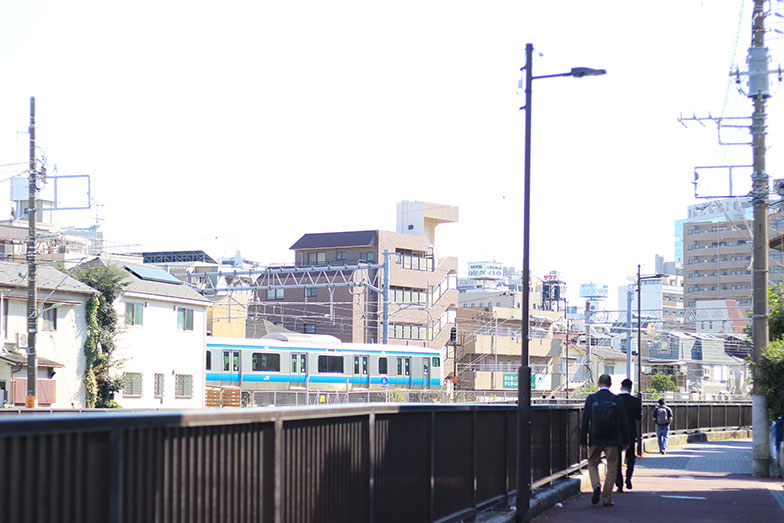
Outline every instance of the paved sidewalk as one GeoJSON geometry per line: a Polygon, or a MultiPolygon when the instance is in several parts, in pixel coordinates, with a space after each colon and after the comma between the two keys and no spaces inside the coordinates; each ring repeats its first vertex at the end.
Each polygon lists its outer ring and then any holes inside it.
{"type": "Polygon", "coordinates": [[[666,455],[650,454],[638,459],[633,478],[633,490],[613,494],[614,507],[603,507],[601,502],[595,506],[590,503],[590,483],[585,481],[582,493],[565,501],[562,508],[552,508],[534,520],[537,523],[610,521],[641,522],[715,523],[720,522],[765,523],[784,522],[784,483],[781,478],[759,478],[751,476],[751,440],[729,440],[717,442],[692,444],[669,448],[666,455]]]}

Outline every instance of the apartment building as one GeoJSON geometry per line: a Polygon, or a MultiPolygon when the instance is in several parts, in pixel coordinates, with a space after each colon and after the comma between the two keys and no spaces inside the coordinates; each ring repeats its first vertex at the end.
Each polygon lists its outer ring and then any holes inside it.
{"type": "MultiPolygon", "coordinates": [[[[457,367],[458,388],[474,390],[517,390],[517,372],[521,362],[522,340],[522,309],[490,303],[483,307],[460,307],[457,314],[458,332],[457,367]]],[[[549,391],[564,385],[564,376],[562,370],[565,366],[566,356],[563,352],[563,312],[537,311],[529,315],[529,358],[533,376],[532,385],[535,390],[549,391]]],[[[446,367],[446,373],[453,373],[453,367],[446,367]]],[[[461,294],[461,304],[465,294],[461,294]]]]}
{"type": "MultiPolygon", "coordinates": [[[[684,300],[686,308],[695,308],[700,300],[733,300],[742,308],[750,308],[752,301],[752,231],[751,204],[748,197],[731,201],[719,200],[689,207],[689,219],[680,222],[681,229],[684,284],[684,300]]],[[[772,250],[770,256],[770,269],[769,278],[771,284],[784,282],[784,252],[772,250]]],[[[774,239],[784,233],[784,217],[775,211],[769,218],[769,236],[774,239]]]]}
{"type": "Polygon", "coordinates": [[[389,343],[417,345],[443,349],[448,340],[457,305],[457,257],[438,257],[436,231],[437,225],[457,222],[458,208],[423,202],[399,202],[397,209],[397,231],[368,230],[303,234],[291,247],[294,252],[294,268],[304,269],[297,281],[308,281],[310,285],[283,285],[256,291],[248,313],[249,323],[264,319],[295,332],[332,335],[345,342],[378,343],[382,342],[383,297],[379,290],[383,289],[383,266],[385,250],[389,253],[389,313],[388,333],[389,343]],[[348,287],[329,284],[339,282],[351,281],[356,284],[348,287]],[[350,269],[361,265],[368,268],[350,269]]]}

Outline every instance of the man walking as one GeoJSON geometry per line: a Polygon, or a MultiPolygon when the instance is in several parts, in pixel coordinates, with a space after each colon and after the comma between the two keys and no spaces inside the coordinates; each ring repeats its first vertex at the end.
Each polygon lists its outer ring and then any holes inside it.
{"type": "MultiPolygon", "coordinates": [[[[637,397],[631,394],[633,382],[628,378],[621,381],[621,391],[619,395],[623,402],[627,417],[630,439],[630,444],[626,451],[626,489],[632,490],[632,484],[631,480],[633,473],[636,459],[635,446],[637,435],[637,422],[641,421],[642,408],[641,407],[641,400],[637,397]]],[[[617,473],[615,483],[619,492],[623,492],[623,479],[621,453],[621,449],[619,449],[619,457],[617,467],[617,473]]]]}
{"type": "Polygon", "coordinates": [[[582,417],[580,437],[581,445],[589,445],[588,460],[588,470],[593,490],[592,503],[597,504],[601,496],[604,507],[613,506],[612,497],[612,492],[617,472],[619,447],[626,447],[630,441],[629,426],[623,401],[617,396],[610,392],[611,380],[609,374],[603,374],[598,378],[599,391],[588,396],[585,402],[582,417]],[[606,457],[606,478],[602,489],[598,467],[603,451],[606,457]]]}
{"type": "Polygon", "coordinates": [[[673,419],[673,415],[672,411],[665,403],[664,399],[658,399],[658,407],[655,408],[653,412],[653,417],[655,424],[657,439],[659,448],[661,454],[665,454],[668,441],[668,433],[670,425],[673,419]]]}

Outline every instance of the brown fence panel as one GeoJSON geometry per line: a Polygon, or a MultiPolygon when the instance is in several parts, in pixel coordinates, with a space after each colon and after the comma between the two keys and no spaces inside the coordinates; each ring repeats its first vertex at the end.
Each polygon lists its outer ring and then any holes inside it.
{"type": "Polygon", "coordinates": [[[373,501],[374,519],[375,523],[409,521],[429,521],[431,516],[431,465],[432,461],[431,444],[431,413],[398,413],[394,414],[376,415],[375,421],[373,457],[375,462],[373,501]]]}

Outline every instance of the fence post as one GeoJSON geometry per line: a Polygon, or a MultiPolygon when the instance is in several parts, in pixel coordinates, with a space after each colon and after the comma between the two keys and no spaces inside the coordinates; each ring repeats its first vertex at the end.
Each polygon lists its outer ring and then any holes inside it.
{"type": "Polygon", "coordinates": [[[375,412],[370,411],[368,418],[368,443],[369,453],[368,457],[369,481],[369,497],[368,518],[369,523],[373,523],[374,519],[374,485],[375,463],[375,412]]]}
{"type": "Polygon", "coordinates": [[[430,416],[430,448],[429,450],[430,454],[429,458],[430,464],[430,477],[429,500],[429,520],[434,522],[434,511],[435,467],[435,425],[436,427],[435,418],[435,411],[431,409],[430,416]]]}
{"type": "Polygon", "coordinates": [[[282,489],[283,479],[282,475],[283,459],[283,444],[282,440],[283,426],[283,421],[279,418],[274,421],[274,461],[273,465],[274,471],[274,523],[283,523],[282,512],[282,489]]]}
{"type": "Polygon", "coordinates": [[[112,430],[109,436],[110,449],[109,466],[109,501],[108,506],[109,514],[108,521],[111,523],[118,523],[121,521],[122,505],[123,481],[124,473],[122,455],[123,457],[124,438],[124,434],[117,430],[112,430]]]}

